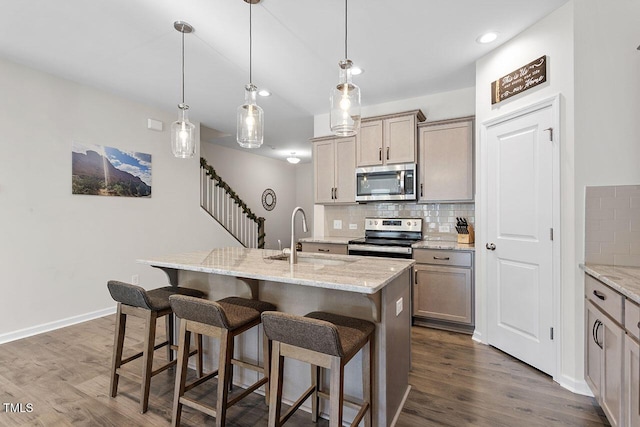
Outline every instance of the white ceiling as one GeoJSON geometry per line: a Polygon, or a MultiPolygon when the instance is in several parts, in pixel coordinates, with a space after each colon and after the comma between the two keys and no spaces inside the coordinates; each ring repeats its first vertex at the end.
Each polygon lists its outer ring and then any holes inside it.
{"type": "MultiPolygon", "coordinates": [[[[164,109],[177,111],[181,96],[181,34],[173,28],[173,21],[182,20],[191,24],[196,32],[185,35],[186,103],[190,105],[190,117],[217,131],[207,135],[229,135],[209,140],[235,148],[235,110],[244,101],[244,86],[249,79],[249,5],[242,0],[59,0],[3,0],[0,16],[0,56],[75,81],[93,86],[164,109]]],[[[361,88],[363,106],[474,86],[475,61],[563,4],[568,0],[350,0],[349,5],[349,58],[366,71],[353,79],[361,88]],[[488,29],[499,32],[498,41],[488,45],[480,45],[474,40],[488,29]]],[[[272,91],[274,96],[257,100],[265,112],[265,144],[255,153],[282,159],[295,150],[307,161],[312,157],[308,140],[313,134],[313,115],[328,113],[328,94],[338,75],[337,62],[344,57],[344,0],[263,0],[253,7],[253,82],[272,91]]]]}

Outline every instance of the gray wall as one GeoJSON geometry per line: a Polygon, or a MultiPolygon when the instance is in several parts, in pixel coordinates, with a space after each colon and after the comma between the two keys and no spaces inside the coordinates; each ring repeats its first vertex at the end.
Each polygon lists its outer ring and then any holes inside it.
{"type": "Polygon", "coordinates": [[[174,158],[171,153],[168,128],[178,113],[161,111],[0,59],[0,125],[2,129],[0,164],[0,266],[3,296],[0,300],[0,342],[99,316],[113,311],[115,305],[106,288],[106,280],[113,279],[131,281],[133,275],[139,275],[141,285],[152,288],[167,284],[166,276],[158,270],[136,263],[136,258],[236,244],[199,206],[199,155],[188,160],[174,158]],[[152,197],[147,199],[76,195],[71,195],[71,148],[74,141],[152,154],[152,197]],[[148,117],[164,121],[165,132],[150,131],[146,128],[148,117]]]}

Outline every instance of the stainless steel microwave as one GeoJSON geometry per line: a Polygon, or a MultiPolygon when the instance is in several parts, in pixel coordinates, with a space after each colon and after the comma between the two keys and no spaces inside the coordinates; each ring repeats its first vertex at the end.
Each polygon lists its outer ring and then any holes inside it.
{"type": "Polygon", "coordinates": [[[356,168],[356,201],[362,202],[379,201],[397,201],[416,200],[416,164],[413,163],[403,164],[366,167],[356,168]]]}

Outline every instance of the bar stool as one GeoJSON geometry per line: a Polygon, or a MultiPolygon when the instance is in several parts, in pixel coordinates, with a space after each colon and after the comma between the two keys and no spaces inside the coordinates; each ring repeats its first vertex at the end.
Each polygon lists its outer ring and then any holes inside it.
{"type": "Polygon", "coordinates": [[[266,338],[263,341],[264,362],[262,367],[233,358],[235,337],[261,323],[261,313],[268,310],[276,310],[275,305],[265,302],[237,297],[230,297],[215,301],[175,295],[170,297],[170,304],[177,317],[181,319],[179,337],[178,366],[175,385],[172,421],[172,426],[180,425],[183,404],[216,418],[216,426],[220,427],[225,425],[227,409],[235,404],[261,386],[267,384],[265,388],[266,402],[269,398],[268,389],[270,344],[266,338]],[[187,357],[190,340],[190,332],[220,339],[218,369],[196,380],[190,384],[186,384],[187,357]],[[234,397],[230,399],[229,393],[232,383],[233,365],[256,371],[262,374],[262,378],[234,397]],[[215,408],[185,396],[185,392],[218,375],[217,400],[215,408]]]}
{"type": "Polygon", "coordinates": [[[312,421],[317,422],[319,407],[319,397],[330,400],[330,427],[342,427],[343,405],[347,404],[359,410],[351,426],[356,426],[364,418],[366,427],[372,426],[372,416],[373,340],[374,324],[368,321],[324,312],[312,312],[303,317],[279,312],[266,312],[261,315],[265,333],[272,343],[271,393],[269,407],[269,427],[281,427],[308,397],[312,396],[312,421]],[[311,364],[311,385],[281,418],[281,403],[282,397],[284,356],[311,364]],[[363,348],[362,365],[363,397],[362,404],[344,400],[344,366],[363,348]],[[330,394],[323,392],[318,380],[321,373],[321,368],[330,369],[330,394]]]}
{"type": "MultiPolygon", "coordinates": [[[[140,412],[145,413],[148,408],[151,378],[161,372],[176,364],[171,350],[177,350],[177,346],[172,345],[174,333],[173,326],[172,310],[169,301],[169,297],[176,294],[203,297],[205,293],[193,289],[169,286],[147,291],[142,287],[118,281],[108,281],[107,286],[112,298],[118,303],[116,321],[110,385],[110,397],[116,397],[120,376],[141,382],[140,412]],[[142,351],[124,359],[122,359],[127,317],[129,315],[145,320],[144,346],[142,351]],[[153,356],[154,350],[167,346],[167,363],[153,371],[153,356]],[[165,317],[166,327],[166,341],[155,346],[155,339],[157,318],[165,317]],[[141,375],[130,371],[123,370],[122,366],[141,357],[143,358],[141,375]]],[[[197,350],[191,351],[190,355],[197,354],[196,364],[198,376],[202,376],[202,339],[198,336],[197,343],[197,350]]]]}

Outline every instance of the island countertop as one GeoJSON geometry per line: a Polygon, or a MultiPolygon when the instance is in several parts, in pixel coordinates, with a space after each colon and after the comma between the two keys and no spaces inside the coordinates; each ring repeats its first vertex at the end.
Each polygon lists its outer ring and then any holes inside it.
{"type": "Polygon", "coordinates": [[[408,259],[398,259],[347,255],[298,253],[298,263],[291,267],[288,260],[272,259],[283,253],[276,250],[268,250],[237,247],[228,247],[203,251],[169,255],[137,260],[137,262],[165,269],[186,270],[252,279],[278,282],[367,294],[375,294],[413,265],[415,261],[408,259]]]}

